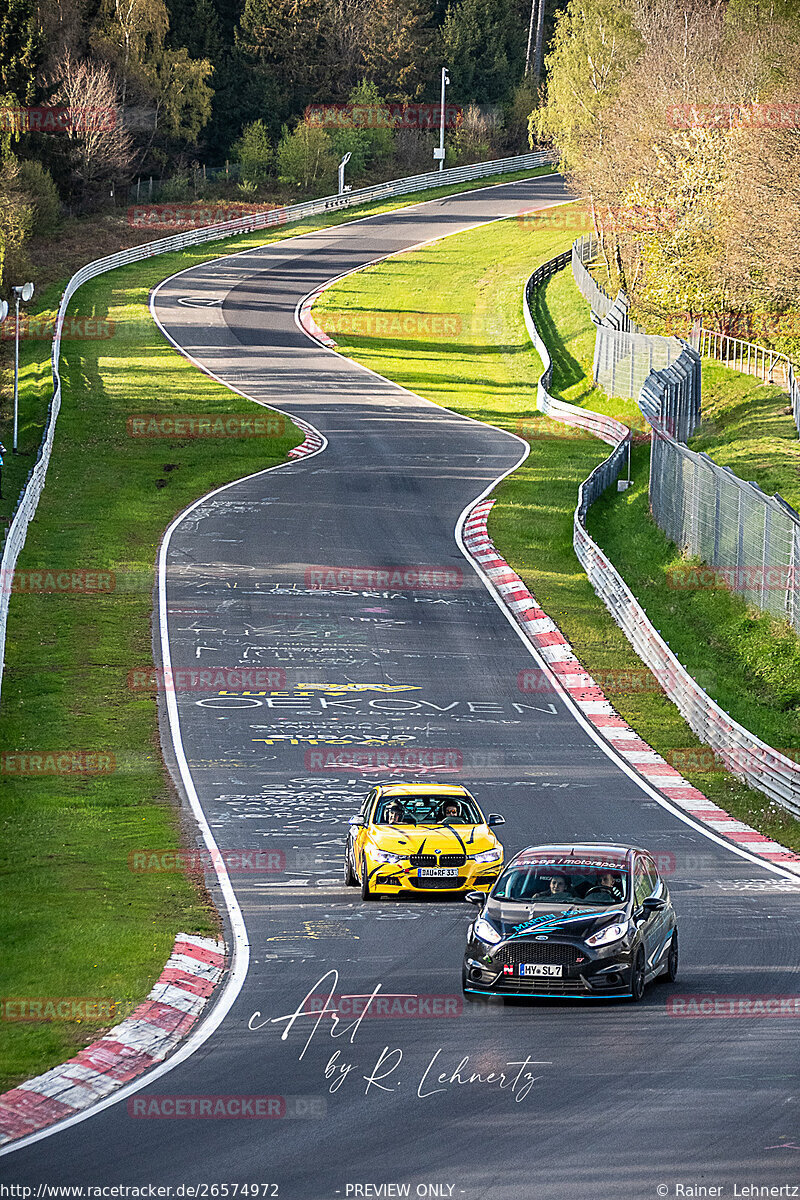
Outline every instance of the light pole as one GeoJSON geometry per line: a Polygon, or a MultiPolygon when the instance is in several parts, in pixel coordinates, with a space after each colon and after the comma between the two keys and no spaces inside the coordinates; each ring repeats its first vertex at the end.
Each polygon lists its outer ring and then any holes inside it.
{"type": "Polygon", "coordinates": [[[445,157],[444,140],[445,116],[445,90],[450,81],[447,67],[443,67],[441,74],[441,92],[440,115],[440,140],[439,147],[434,148],[434,158],[438,160],[440,172],[444,169],[444,161],[445,157]]]}
{"type": "Polygon", "coordinates": [[[18,453],[18,386],[19,364],[19,321],[20,301],[27,302],[32,298],[34,291],[34,285],[31,281],[23,285],[12,287],[16,302],[15,346],[14,384],[13,401],[13,434],[12,449],[13,453],[18,453]]]}
{"type": "Polygon", "coordinates": [[[351,152],[346,152],[341,161],[338,170],[338,195],[344,195],[349,188],[346,188],[344,181],[345,168],[351,157],[351,152]]]}

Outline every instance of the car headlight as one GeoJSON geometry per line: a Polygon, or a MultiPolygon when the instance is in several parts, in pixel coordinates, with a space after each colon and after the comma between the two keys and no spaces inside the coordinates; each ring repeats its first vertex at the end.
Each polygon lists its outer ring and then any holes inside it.
{"type": "Polygon", "coordinates": [[[474,936],[486,944],[496,944],[502,940],[502,936],[488,921],[481,917],[474,922],[473,931],[474,936]]]}
{"type": "Polygon", "coordinates": [[[398,863],[403,861],[404,856],[376,849],[370,851],[371,856],[375,861],[385,863],[398,863]]]}
{"type": "Polygon", "coordinates": [[[629,931],[629,923],[626,921],[621,923],[616,923],[605,927],[592,936],[586,939],[586,944],[593,947],[612,944],[624,938],[629,931]]]}
{"type": "Polygon", "coordinates": [[[470,857],[471,861],[477,864],[482,863],[488,863],[498,861],[502,858],[502,852],[499,847],[470,857]]]}

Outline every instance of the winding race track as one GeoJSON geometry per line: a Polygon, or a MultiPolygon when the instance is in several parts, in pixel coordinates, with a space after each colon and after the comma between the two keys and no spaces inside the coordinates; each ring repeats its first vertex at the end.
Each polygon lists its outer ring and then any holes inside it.
{"type": "Polygon", "coordinates": [[[324,452],[229,486],[197,506],[174,528],[166,553],[168,640],[173,667],[242,666],[285,669],[283,694],[178,695],[176,714],[191,779],[219,847],[283,851],[285,870],[230,872],[249,943],[249,968],[241,929],[230,1011],[198,1050],[129,1097],[0,1160],[2,1178],[24,1184],[276,1184],[284,1200],[409,1194],[508,1200],[675,1196],[675,1184],[695,1185],[785,1185],[800,1182],[796,1018],[680,1019],[667,1011],[668,998],[696,994],[785,996],[797,992],[798,888],[783,872],[732,851],[661,804],[594,742],[557,695],[519,690],[518,673],[537,666],[531,651],[460,549],[455,532],[464,511],[522,459],[526,447],[517,439],[429,404],[314,344],[295,323],[297,301],[335,275],[442,234],[567,198],[555,175],[456,195],[192,268],[159,287],[153,309],[169,336],[205,368],[258,402],[303,419],[329,439],[324,452]],[[662,857],[680,920],[682,959],[679,983],[651,985],[643,1004],[559,1002],[461,1005],[460,968],[470,906],[433,899],[366,904],[340,881],[343,835],[372,778],[386,778],[386,770],[329,768],[325,752],[370,747],[435,751],[450,770],[435,775],[471,787],[485,810],[503,813],[506,854],[534,841],[607,840],[641,844],[662,857]],[[150,1097],[272,1096],[275,1119],[159,1119],[150,1097]],[[307,993],[368,996],[379,983],[383,994],[418,998],[346,1028],[305,1015],[287,1027],[307,993]],[[448,570],[460,585],[441,589],[363,583],[315,587],[310,567],[415,569],[422,565],[448,570]]]}

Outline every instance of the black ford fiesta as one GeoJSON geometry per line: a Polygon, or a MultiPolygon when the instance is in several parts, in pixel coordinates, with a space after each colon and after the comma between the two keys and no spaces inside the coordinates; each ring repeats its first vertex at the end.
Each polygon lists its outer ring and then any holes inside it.
{"type": "Polygon", "coordinates": [[[589,843],[527,847],[506,865],[488,895],[472,892],[465,897],[482,908],[469,929],[462,976],[465,996],[496,995],[566,996],[588,998],[621,996],[640,1001],[648,982],[662,975],[674,982],[678,967],[678,937],[676,917],[667,888],[651,856],[644,850],[612,844],[589,843]]]}

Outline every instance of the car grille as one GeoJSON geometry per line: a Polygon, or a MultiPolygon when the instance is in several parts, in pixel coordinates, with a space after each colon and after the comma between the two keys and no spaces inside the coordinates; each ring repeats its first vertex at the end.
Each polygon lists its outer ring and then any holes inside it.
{"type": "Polygon", "coordinates": [[[453,890],[462,887],[464,883],[463,877],[455,876],[440,878],[433,877],[429,878],[422,878],[410,876],[409,881],[413,887],[420,889],[432,889],[453,890]]]}
{"type": "Polygon", "coordinates": [[[523,963],[572,966],[576,965],[578,957],[578,949],[572,945],[553,942],[539,943],[527,941],[520,941],[500,948],[493,957],[493,964],[500,968],[503,964],[512,963],[515,967],[523,963]]]}
{"type": "Polygon", "coordinates": [[[464,865],[467,857],[463,854],[443,854],[439,856],[435,854],[415,854],[410,856],[409,860],[412,866],[419,867],[434,867],[438,866],[447,867],[459,867],[464,865]]]}
{"type": "Polygon", "coordinates": [[[581,975],[568,978],[521,977],[517,976],[502,976],[497,983],[497,987],[504,993],[530,994],[546,993],[584,994],[592,990],[581,975]]]}

